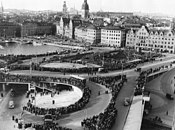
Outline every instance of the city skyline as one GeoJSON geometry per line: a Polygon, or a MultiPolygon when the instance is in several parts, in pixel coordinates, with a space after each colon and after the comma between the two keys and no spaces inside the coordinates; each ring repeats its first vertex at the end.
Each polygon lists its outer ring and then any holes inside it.
{"type": "MultiPolygon", "coordinates": [[[[175,1],[171,0],[168,0],[168,2],[165,0],[110,0],[110,3],[109,0],[87,0],[90,8],[90,12],[102,10],[104,11],[119,12],[134,12],[153,13],[162,13],[164,14],[175,15],[175,11],[174,4],[175,6],[175,1]]],[[[75,1],[67,0],[52,0],[52,2],[49,0],[32,0],[28,1],[20,0],[1,0],[5,9],[21,9],[34,10],[38,11],[41,10],[45,10],[62,11],[63,3],[63,1],[66,1],[68,9],[74,7],[78,10],[81,10],[81,7],[84,0],[73,0],[75,1]]]]}

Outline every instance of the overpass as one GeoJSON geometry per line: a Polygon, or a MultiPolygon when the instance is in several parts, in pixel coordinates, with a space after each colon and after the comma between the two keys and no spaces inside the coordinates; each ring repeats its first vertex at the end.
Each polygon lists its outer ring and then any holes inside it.
{"type": "Polygon", "coordinates": [[[33,83],[19,82],[14,82],[10,81],[8,82],[0,82],[1,85],[2,83],[3,87],[3,91],[5,91],[5,86],[11,84],[23,84],[28,85],[28,90],[30,91],[31,90],[35,90],[35,86],[36,87],[40,89],[43,89],[48,91],[53,92],[53,90],[48,88],[47,88],[45,84],[49,83],[50,84],[62,84],[69,85],[71,84],[67,84],[63,82],[54,82],[42,81],[41,80],[39,84],[33,83]]]}

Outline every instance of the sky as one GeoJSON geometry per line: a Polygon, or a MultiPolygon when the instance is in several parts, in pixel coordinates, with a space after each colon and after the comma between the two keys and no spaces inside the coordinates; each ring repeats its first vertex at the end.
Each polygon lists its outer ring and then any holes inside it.
{"type": "MultiPolygon", "coordinates": [[[[119,12],[117,11],[124,12],[135,12],[154,13],[159,13],[175,15],[175,0],[87,0],[90,8],[90,11],[97,11],[101,10],[106,11],[110,11],[119,12]]],[[[1,0],[5,9],[20,9],[39,10],[49,10],[60,11],[62,10],[63,2],[64,0],[1,0]]],[[[74,7],[78,10],[82,9],[81,8],[81,6],[84,0],[65,0],[67,4],[68,9],[69,8],[74,7]]]]}

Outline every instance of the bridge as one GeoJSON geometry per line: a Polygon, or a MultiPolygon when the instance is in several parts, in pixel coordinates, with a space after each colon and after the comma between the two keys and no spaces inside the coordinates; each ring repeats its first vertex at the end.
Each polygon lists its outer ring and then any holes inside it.
{"type": "Polygon", "coordinates": [[[3,91],[5,91],[5,86],[11,84],[21,84],[28,85],[28,90],[30,91],[31,90],[35,90],[35,86],[36,87],[40,89],[46,90],[51,92],[55,91],[54,90],[47,88],[46,85],[47,83],[52,84],[61,84],[70,85],[70,84],[62,82],[54,82],[42,81],[41,80],[39,84],[37,84],[33,82],[32,83],[26,82],[28,83],[24,82],[16,82],[8,81],[10,82],[6,81],[8,82],[0,82],[1,85],[2,83],[3,87],[3,91]]]}

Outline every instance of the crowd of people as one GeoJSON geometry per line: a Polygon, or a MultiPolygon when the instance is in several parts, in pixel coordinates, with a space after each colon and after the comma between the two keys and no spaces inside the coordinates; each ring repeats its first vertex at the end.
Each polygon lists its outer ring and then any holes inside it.
{"type": "Polygon", "coordinates": [[[119,76],[102,77],[93,77],[89,79],[90,81],[104,85],[111,90],[112,94],[112,98],[109,104],[105,110],[101,113],[99,115],[95,115],[92,117],[84,119],[81,123],[81,125],[85,128],[87,128],[91,130],[97,130],[95,129],[103,130],[110,129],[114,123],[118,112],[115,106],[116,105],[115,102],[118,95],[125,81],[126,82],[127,82],[126,75],[117,75],[119,76]]]}
{"type": "Polygon", "coordinates": [[[40,84],[42,82],[50,82],[61,83],[65,83],[76,86],[83,89],[85,87],[85,83],[83,81],[77,80],[73,78],[52,77],[44,76],[36,76],[20,75],[10,74],[0,73],[0,82],[16,82],[31,83],[40,84]]]}
{"type": "Polygon", "coordinates": [[[90,63],[98,65],[103,67],[105,70],[110,71],[116,70],[127,69],[135,68],[138,64],[146,62],[155,60],[155,57],[159,57],[161,55],[156,54],[152,55],[150,53],[148,58],[148,56],[146,57],[144,53],[142,57],[140,57],[140,54],[135,55],[135,52],[123,50],[119,50],[115,51],[101,53],[97,54],[92,52],[75,53],[78,52],[80,51],[76,49],[74,54],[73,52],[73,55],[71,49],[67,50],[64,50],[60,52],[55,52],[46,54],[42,54],[36,55],[39,57],[43,57],[42,61],[38,63],[32,63],[32,65],[28,65],[22,64],[23,60],[30,59],[37,56],[35,55],[29,55],[27,56],[23,55],[13,56],[15,55],[1,56],[0,59],[6,60],[8,64],[8,68],[11,70],[28,70],[32,67],[33,70],[42,71],[60,72],[65,74],[66,73],[87,73],[98,72],[99,67],[90,67],[86,66],[81,68],[71,67],[73,68],[52,68],[41,66],[42,63],[51,63],[57,61],[62,62],[75,63],[80,59],[82,59],[81,64],[85,65],[86,63],[90,63]],[[48,55],[55,55],[47,59],[43,58],[48,55]],[[136,58],[141,60],[139,61],[134,61],[136,58]],[[91,57],[93,58],[89,58],[87,61],[87,57],[91,57]],[[132,61],[133,59],[133,62],[129,62],[132,61]]]}
{"type": "Polygon", "coordinates": [[[146,71],[142,71],[136,81],[137,81],[136,84],[135,91],[134,92],[134,96],[141,95],[143,94],[145,85],[146,84],[147,76],[147,72],[146,71]]]}
{"type": "MultiPolygon", "coordinates": [[[[74,104],[67,107],[58,108],[54,109],[47,109],[36,107],[30,102],[29,101],[26,107],[25,105],[23,109],[32,112],[30,113],[34,113],[37,115],[44,115],[48,113],[49,113],[56,116],[55,117],[57,120],[61,115],[66,114],[77,111],[83,108],[89,101],[90,95],[91,95],[91,91],[86,85],[84,81],[78,80],[74,78],[61,78],[53,77],[37,76],[13,75],[1,73],[0,76],[0,81],[3,82],[18,82],[31,83],[37,85],[43,82],[49,82],[64,83],[76,86],[83,90],[83,94],[81,99],[74,104]]],[[[60,90],[54,88],[58,88],[55,86],[54,87],[54,83],[52,85],[48,85],[48,84],[43,87],[46,87],[48,89],[54,89],[55,89],[55,90],[56,92],[60,90]]],[[[71,88],[67,88],[71,90],[72,86],[71,88]]]]}
{"type": "Polygon", "coordinates": [[[12,119],[13,120],[14,120],[16,124],[17,122],[17,128],[22,129],[29,129],[27,128],[31,129],[30,128],[37,130],[72,130],[72,129],[60,126],[59,125],[58,123],[54,122],[40,124],[32,123],[22,122],[13,116],[12,119]]]}
{"type": "Polygon", "coordinates": [[[42,89],[45,88],[46,90],[50,90],[48,91],[53,93],[54,92],[56,94],[58,94],[63,91],[73,91],[73,89],[72,85],[60,83],[59,84],[55,83],[54,84],[45,82],[38,84],[35,84],[35,86],[39,85],[38,86],[37,88],[36,86],[36,90],[37,92],[42,91],[40,89],[44,90],[42,89]],[[39,86],[42,84],[44,86],[39,86]]]}
{"type": "Polygon", "coordinates": [[[82,98],[79,100],[74,104],[67,106],[69,107],[53,108],[48,109],[46,108],[41,108],[34,105],[30,102],[30,99],[26,106],[23,107],[23,110],[29,111],[29,112],[34,114],[37,115],[42,115],[49,114],[53,115],[54,119],[57,120],[62,116],[62,115],[71,113],[82,109],[89,101],[91,93],[91,90],[87,87],[85,87],[83,91],[84,91],[82,98]]]}
{"type": "MultiPolygon", "coordinates": [[[[25,130],[27,128],[34,128],[36,130],[72,130],[72,129],[64,127],[59,126],[58,123],[54,123],[54,122],[50,124],[42,124],[44,125],[38,124],[26,123],[24,126],[25,130]]],[[[21,123],[20,125],[22,125],[21,123]]]]}
{"type": "Polygon", "coordinates": [[[161,57],[161,55],[160,54],[150,53],[138,53],[134,51],[130,50],[118,50],[114,51],[101,53],[96,53],[90,56],[92,57],[90,61],[90,62],[95,64],[100,65],[105,69],[109,71],[125,69],[128,69],[135,68],[138,64],[151,61],[154,61],[156,57],[161,57]],[[138,59],[140,60],[135,60],[138,59]],[[133,62],[130,62],[131,61],[133,62]]]}
{"type": "Polygon", "coordinates": [[[163,65],[162,67],[158,67],[153,69],[153,68],[148,69],[144,71],[140,72],[140,74],[136,81],[137,81],[135,89],[135,93],[134,94],[135,96],[139,95],[143,95],[142,94],[144,90],[144,86],[145,87],[147,81],[148,81],[147,77],[148,79],[148,75],[159,71],[163,68],[165,67],[163,65]]]}

